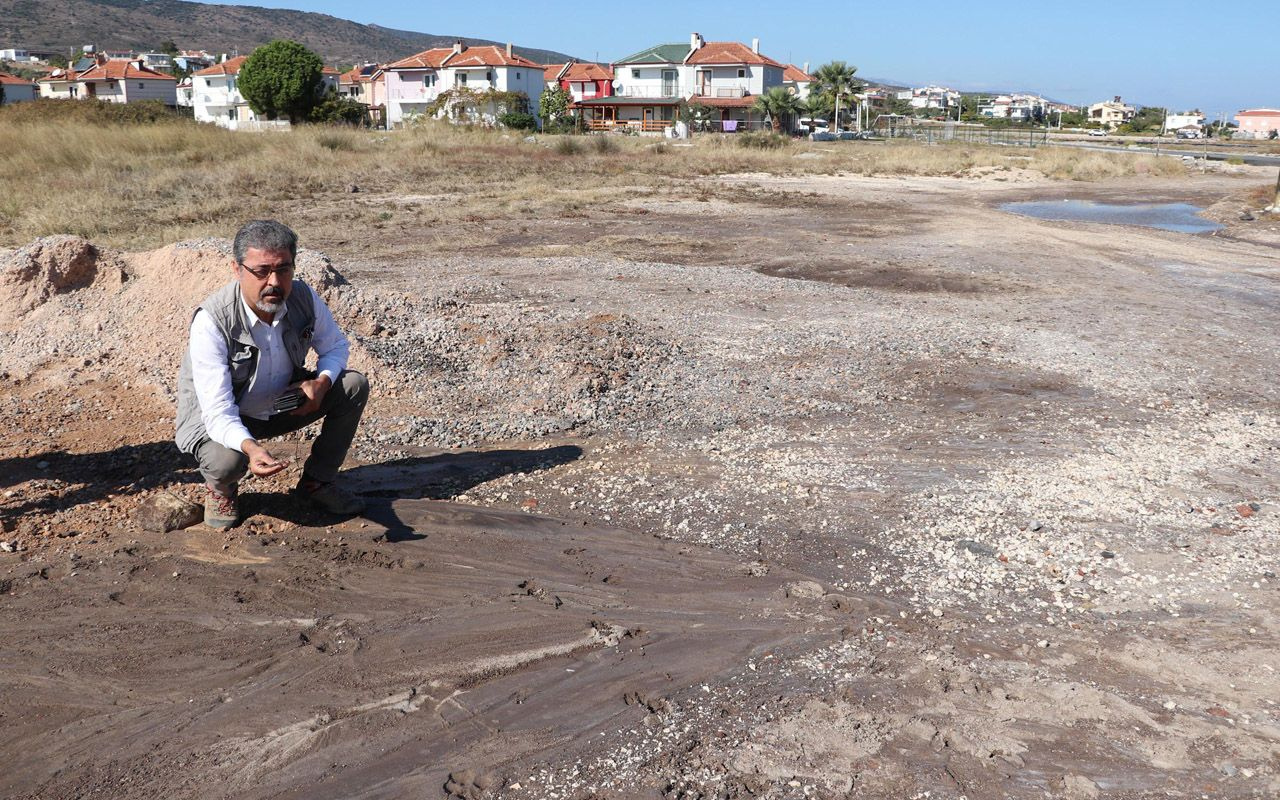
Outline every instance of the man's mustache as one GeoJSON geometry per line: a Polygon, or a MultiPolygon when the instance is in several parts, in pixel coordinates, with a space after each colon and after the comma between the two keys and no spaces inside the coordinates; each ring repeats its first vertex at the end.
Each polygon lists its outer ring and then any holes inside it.
{"type": "Polygon", "coordinates": [[[261,294],[262,297],[283,297],[283,290],[276,288],[269,288],[264,290],[261,294]]]}

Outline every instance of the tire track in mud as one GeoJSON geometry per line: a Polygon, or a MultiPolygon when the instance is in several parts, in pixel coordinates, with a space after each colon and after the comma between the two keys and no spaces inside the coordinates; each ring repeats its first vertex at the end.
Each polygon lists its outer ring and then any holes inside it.
{"type": "Polygon", "coordinates": [[[23,646],[5,652],[0,686],[11,699],[7,752],[18,754],[0,785],[7,797],[64,797],[129,788],[132,796],[204,797],[387,796],[440,789],[450,772],[465,766],[486,775],[548,754],[666,707],[661,698],[740,668],[752,652],[831,632],[831,623],[813,618],[798,626],[782,587],[794,574],[753,574],[732,557],[631,532],[598,528],[547,518],[407,499],[383,504],[369,516],[390,513],[416,537],[387,543],[382,526],[354,521],[327,529],[289,528],[274,536],[232,538],[222,552],[203,528],[147,539],[73,578],[61,571],[18,585],[0,615],[23,646]],[[81,624],[67,609],[94,608],[94,625],[81,624]],[[55,590],[65,599],[61,608],[45,602],[55,590]]]}

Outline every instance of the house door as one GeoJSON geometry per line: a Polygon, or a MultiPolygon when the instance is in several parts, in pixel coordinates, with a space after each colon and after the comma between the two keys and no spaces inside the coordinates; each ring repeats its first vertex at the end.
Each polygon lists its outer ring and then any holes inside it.
{"type": "Polygon", "coordinates": [[[710,96],[710,82],[711,74],[709,70],[698,71],[698,94],[701,96],[710,96]]]}
{"type": "Polygon", "coordinates": [[[84,84],[86,92],[86,97],[96,97],[96,84],[91,82],[84,84]]]}
{"type": "Polygon", "coordinates": [[[642,112],[642,129],[647,130],[650,128],[654,118],[654,109],[650,107],[645,107],[642,112]]]}
{"type": "Polygon", "coordinates": [[[677,72],[674,70],[662,70],[662,91],[664,97],[674,97],[677,93],[677,72]]]}

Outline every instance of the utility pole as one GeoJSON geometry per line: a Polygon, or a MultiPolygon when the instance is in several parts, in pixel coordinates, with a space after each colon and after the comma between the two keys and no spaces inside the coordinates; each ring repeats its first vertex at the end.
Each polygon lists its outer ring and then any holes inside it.
{"type": "Polygon", "coordinates": [[[1275,196],[1272,205],[1272,213],[1280,216],[1280,175],[1278,173],[1275,196]]]}

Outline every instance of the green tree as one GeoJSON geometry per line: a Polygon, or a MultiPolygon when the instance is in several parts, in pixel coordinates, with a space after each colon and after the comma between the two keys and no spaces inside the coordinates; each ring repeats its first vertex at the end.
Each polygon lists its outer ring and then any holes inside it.
{"type": "Polygon", "coordinates": [[[366,123],[366,106],[351,98],[339,96],[336,92],[331,90],[318,102],[312,107],[308,114],[308,120],[313,123],[330,124],[341,124],[357,126],[366,123]]]}
{"type": "Polygon", "coordinates": [[[811,119],[821,118],[826,119],[832,111],[832,107],[831,100],[828,96],[811,92],[806,98],[798,102],[799,110],[805,116],[811,119]]]}
{"type": "Polygon", "coordinates": [[[256,114],[272,120],[286,116],[292,123],[304,120],[321,99],[319,92],[321,86],[323,63],[320,57],[302,45],[288,40],[276,40],[255,50],[242,65],[237,82],[239,90],[256,114]]]}
{"type": "Polygon", "coordinates": [[[829,96],[834,107],[833,129],[838,129],[842,103],[844,98],[862,88],[862,84],[854,78],[858,67],[848,65],[843,61],[833,61],[819,67],[814,73],[814,82],[810,87],[810,92],[829,96]]]}
{"type": "Polygon", "coordinates": [[[569,92],[562,87],[558,85],[553,88],[544,90],[540,96],[539,105],[540,116],[548,123],[553,122],[561,116],[567,113],[572,97],[569,92]]]}
{"type": "Polygon", "coordinates": [[[174,56],[180,55],[180,51],[175,42],[171,40],[167,40],[161,43],[157,51],[163,53],[174,56]]]}
{"type": "Polygon", "coordinates": [[[706,131],[711,130],[717,117],[717,112],[713,108],[694,99],[680,106],[680,119],[689,127],[690,131],[706,131]]]}
{"type": "Polygon", "coordinates": [[[786,87],[776,86],[765,90],[763,94],[757,96],[752,106],[752,110],[765,116],[769,117],[774,133],[781,133],[783,129],[783,119],[796,115],[800,108],[799,101],[786,87]]]}

